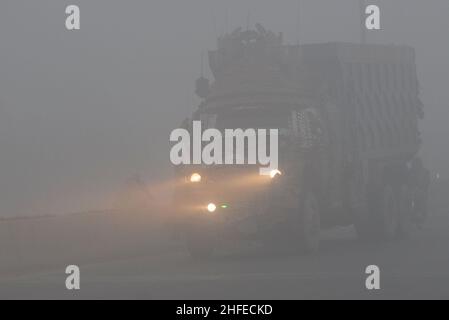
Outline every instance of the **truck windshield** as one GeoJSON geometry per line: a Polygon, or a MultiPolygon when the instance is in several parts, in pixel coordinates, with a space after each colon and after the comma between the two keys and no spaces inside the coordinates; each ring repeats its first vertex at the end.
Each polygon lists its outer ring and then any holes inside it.
{"type": "Polygon", "coordinates": [[[215,117],[215,124],[210,125],[220,130],[229,129],[278,129],[282,131],[289,129],[289,112],[270,109],[261,109],[254,108],[250,109],[239,109],[220,112],[215,117]]]}

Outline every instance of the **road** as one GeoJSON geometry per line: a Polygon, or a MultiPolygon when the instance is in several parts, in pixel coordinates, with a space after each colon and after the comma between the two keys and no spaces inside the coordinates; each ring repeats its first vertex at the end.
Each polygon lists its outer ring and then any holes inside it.
{"type": "Polygon", "coordinates": [[[449,214],[432,218],[425,228],[417,231],[409,240],[385,245],[361,244],[354,240],[354,232],[349,228],[325,232],[321,252],[313,257],[266,253],[263,248],[253,245],[223,249],[212,260],[204,262],[194,261],[182,250],[178,249],[171,252],[99,263],[81,263],[81,291],[66,291],[64,269],[31,272],[18,276],[0,277],[0,298],[5,299],[23,298],[28,299],[422,299],[449,299],[449,214]],[[365,287],[365,268],[369,265],[378,265],[381,271],[381,290],[369,292],[365,287]]]}

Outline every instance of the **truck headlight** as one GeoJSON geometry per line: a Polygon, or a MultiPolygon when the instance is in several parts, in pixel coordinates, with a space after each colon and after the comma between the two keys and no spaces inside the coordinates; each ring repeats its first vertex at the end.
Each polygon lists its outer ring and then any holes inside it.
{"type": "Polygon", "coordinates": [[[208,204],[207,208],[208,212],[213,213],[217,210],[217,206],[213,203],[209,203],[211,204],[208,204]]]}
{"type": "Polygon", "coordinates": [[[202,176],[198,173],[193,173],[190,177],[190,182],[194,183],[198,183],[201,182],[202,178],[202,176]]]}
{"type": "Polygon", "coordinates": [[[282,175],[282,172],[281,171],[276,169],[277,170],[272,170],[270,173],[270,177],[273,179],[278,176],[282,175]]]}

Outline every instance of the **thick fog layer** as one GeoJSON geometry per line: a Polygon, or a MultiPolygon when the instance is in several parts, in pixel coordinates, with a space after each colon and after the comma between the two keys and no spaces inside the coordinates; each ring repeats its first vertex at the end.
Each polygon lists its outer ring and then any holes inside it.
{"type": "MultiPolygon", "coordinates": [[[[287,43],[337,41],[358,42],[360,37],[358,0],[303,0],[300,11],[296,0],[193,0],[185,1],[163,0],[141,1],[105,0],[72,0],[81,8],[81,31],[69,33],[65,28],[65,7],[68,1],[50,0],[3,0],[0,5],[0,216],[58,213],[104,208],[126,179],[137,173],[150,182],[164,179],[171,176],[167,135],[200,103],[194,93],[194,81],[201,73],[201,53],[215,47],[217,36],[236,27],[262,23],[267,29],[284,33],[287,43]]],[[[418,70],[426,116],[421,126],[424,134],[423,156],[429,168],[445,177],[449,177],[449,127],[447,123],[449,116],[449,60],[449,2],[445,0],[420,1],[416,0],[373,1],[369,3],[380,4],[382,31],[368,32],[368,42],[406,44],[416,48],[418,70]]]]}

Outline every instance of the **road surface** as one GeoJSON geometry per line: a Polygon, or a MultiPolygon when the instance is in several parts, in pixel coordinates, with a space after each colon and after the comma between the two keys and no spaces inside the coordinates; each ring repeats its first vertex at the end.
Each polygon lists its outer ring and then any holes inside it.
{"type": "Polygon", "coordinates": [[[97,263],[79,263],[81,274],[81,290],[69,292],[65,287],[65,268],[34,272],[13,276],[9,275],[0,277],[0,298],[5,299],[23,298],[28,299],[385,299],[431,299],[449,298],[449,214],[432,218],[425,228],[416,232],[410,240],[384,245],[368,245],[355,242],[353,229],[348,228],[325,232],[321,252],[313,257],[266,253],[263,248],[249,244],[239,247],[223,249],[212,260],[204,262],[194,261],[181,249],[151,255],[97,263]],[[365,270],[368,265],[377,265],[381,271],[381,289],[377,291],[368,291],[365,286],[366,275],[365,270]]]}

